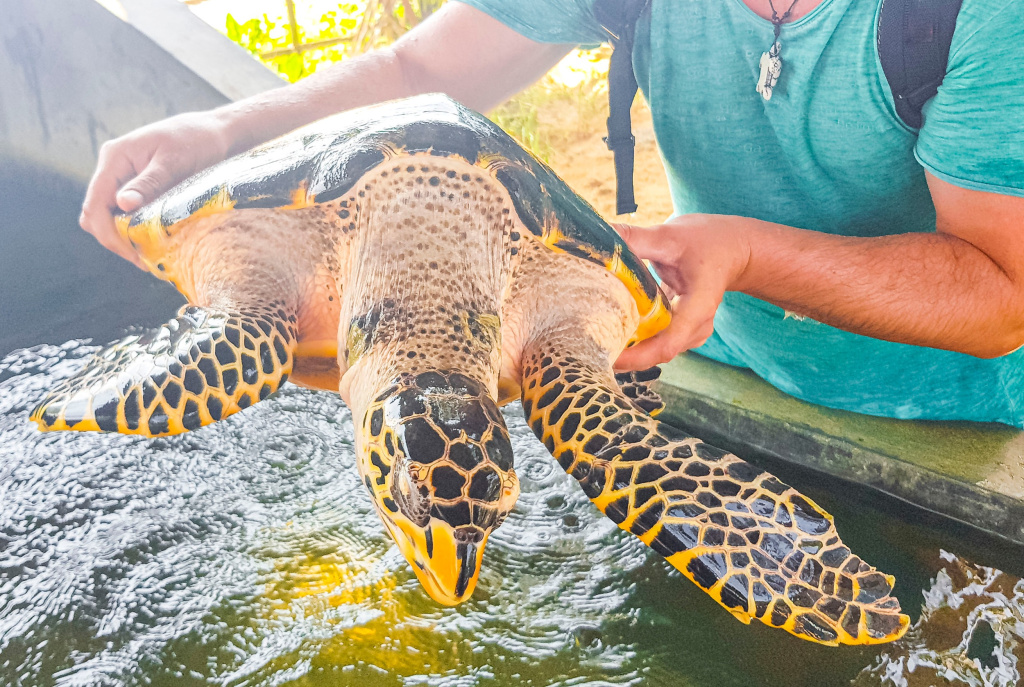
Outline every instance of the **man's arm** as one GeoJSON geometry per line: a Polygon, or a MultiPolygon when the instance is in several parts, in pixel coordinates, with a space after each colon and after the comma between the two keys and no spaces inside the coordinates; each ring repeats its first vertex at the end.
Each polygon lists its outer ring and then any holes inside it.
{"type": "Polygon", "coordinates": [[[708,215],[685,216],[672,223],[648,229],[626,227],[623,235],[640,256],[650,259],[676,295],[673,322],[666,331],[622,354],[617,365],[624,368],[641,368],[669,360],[683,350],[700,345],[710,334],[713,314],[726,290],[741,291],[786,309],[848,331],[887,340],[962,352],[980,357],[997,357],[1024,345],[1024,198],[964,189],[927,174],[937,213],[937,232],[863,238],[828,235],[745,218],[708,215]]]}
{"type": "Polygon", "coordinates": [[[207,112],[183,114],[142,128],[107,143],[101,148],[97,169],[89,185],[80,220],[82,227],[109,249],[134,262],[134,251],[123,243],[114,226],[113,213],[118,209],[130,213],[179,181],[224,158],[333,113],[386,100],[431,92],[443,92],[476,110],[489,110],[545,74],[572,46],[535,43],[475,8],[453,1],[392,46],[324,68],[303,81],[207,112]]]}

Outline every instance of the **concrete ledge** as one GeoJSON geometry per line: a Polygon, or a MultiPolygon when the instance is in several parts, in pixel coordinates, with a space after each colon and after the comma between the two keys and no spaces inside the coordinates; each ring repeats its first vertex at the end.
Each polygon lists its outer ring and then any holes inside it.
{"type": "Polygon", "coordinates": [[[814,406],[780,392],[750,372],[725,365],[688,353],[664,366],[659,390],[668,405],[661,418],[721,447],[756,460],[757,455],[788,462],[868,486],[908,502],[1020,544],[1024,542],[1024,432],[1002,425],[891,420],[814,406]]]}
{"type": "Polygon", "coordinates": [[[146,36],[184,66],[230,101],[240,100],[263,91],[285,85],[285,81],[261,63],[256,58],[212,28],[194,14],[179,0],[97,0],[109,10],[146,36]]]}

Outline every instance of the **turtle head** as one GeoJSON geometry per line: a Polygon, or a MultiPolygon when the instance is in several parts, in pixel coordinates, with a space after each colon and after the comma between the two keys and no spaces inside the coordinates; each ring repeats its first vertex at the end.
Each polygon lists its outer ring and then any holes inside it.
{"type": "Polygon", "coordinates": [[[408,373],[382,391],[367,405],[358,437],[360,471],[386,528],[434,601],[447,605],[456,605],[472,595],[479,573],[484,547],[491,532],[500,525],[516,501],[520,487],[512,465],[512,447],[501,414],[483,384],[460,373],[426,372],[414,375],[408,373]]]}

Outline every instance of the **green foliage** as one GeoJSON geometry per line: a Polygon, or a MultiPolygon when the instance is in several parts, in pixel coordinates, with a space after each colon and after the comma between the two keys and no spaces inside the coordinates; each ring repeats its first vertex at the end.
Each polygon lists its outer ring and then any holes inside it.
{"type": "Polygon", "coordinates": [[[489,117],[503,129],[545,162],[549,162],[557,148],[601,128],[607,113],[607,62],[610,51],[603,47],[594,50],[578,51],[572,57],[573,67],[569,68],[569,74],[559,74],[559,79],[550,74],[491,112],[489,117]],[[565,81],[566,76],[575,83],[569,86],[565,81]]]}
{"type": "Polygon", "coordinates": [[[288,19],[272,18],[267,15],[240,23],[229,13],[226,18],[226,36],[247,50],[289,81],[294,82],[315,72],[319,66],[338,61],[362,52],[393,43],[400,36],[440,8],[445,0],[364,0],[359,3],[339,3],[338,8],[322,15],[315,26],[296,25],[294,37],[288,19]],[[336,40],[333,44],[320,46],[315,44],[336,40]],[[296,42],[304,49],[292,52],[296,42]],[[311,50],[304,47],[313,44],[311,50]]]}
{"type": "Polygon", "coordinates": [[[366,0],[365,6],[359,28],[356,34],[354,48],[358,53],[391,44],[407,31],[413,28],[439,9],[443,5],[445,0],[366,0]]]}
{"type": "Polygon", "coordinates": [[[315,27],[297,25],[296,30],[299,43],[304,44],[343,38],[347,41],[314,49],[268,56],[267,54],[287,50],[294,45],[291,28],[286,20],[279,22],[266,15],[240,23],[229,13],[226,19],[226,33],[228,38],[247,50],[292,83],[315,72],[319,66],[340,60],[351,54],[350,44],[353,33],[358,27],[361,8],[354,3],[339,4],[338,9],[324,14],[315,27]]]}
{"type": "Polygon", "coordinates": [[[536,85],[514,97],[490,113],[490,119],[537,156],[546,162],[550,161],[554,148],[550,139],[541,126],[540,115],[541,108],[550,101],[550,93],[540,85],[536,85]]]}

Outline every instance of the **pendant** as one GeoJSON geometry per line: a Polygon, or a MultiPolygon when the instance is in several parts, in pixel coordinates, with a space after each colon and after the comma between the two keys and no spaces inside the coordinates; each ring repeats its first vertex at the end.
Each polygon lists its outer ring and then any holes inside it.
{"type": "Polygon", "coordinates": [[[773,89],[777,82],[782,69],[781,50],[781,44],[777,39],[770,48],[768,52],[763,53],[760,60],[760,74],[756,88],[756,91],[763,96],[764,101],[768,101],[772,98],[773,89]]]}

